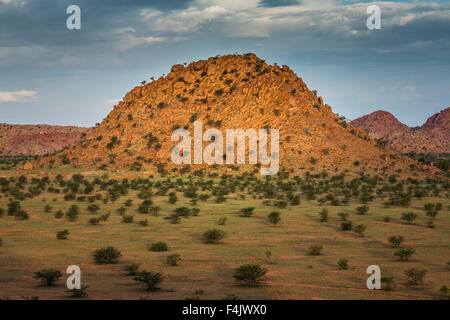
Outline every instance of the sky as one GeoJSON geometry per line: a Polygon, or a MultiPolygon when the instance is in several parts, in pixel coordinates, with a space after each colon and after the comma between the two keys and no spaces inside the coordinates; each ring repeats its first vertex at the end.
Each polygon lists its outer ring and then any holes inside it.
{"type": "Polygon", "coordinates": [[[334,112],[352,119],[379,110],[389,111],[408,126],[422,125],[428,117],[450,105],[450,1],[382,1],[304,0],[90,0],[0,0],[0,122],[20,124],[39,124],[90,126],[101,121],[124,95],[142,81],[169,73],[172,65],[225,54],[252,52],[269,63],[286,64],[303,79],[311,90],[317,90],[334,112]],[[73,4],[81,8],[81,30],[68,30],[66,26],[67,7],[73,4]],[[367,8],[371,5],[379,5],[381,12],[381,30],[368,30],[366,23],[368,17],[367,8]]]}

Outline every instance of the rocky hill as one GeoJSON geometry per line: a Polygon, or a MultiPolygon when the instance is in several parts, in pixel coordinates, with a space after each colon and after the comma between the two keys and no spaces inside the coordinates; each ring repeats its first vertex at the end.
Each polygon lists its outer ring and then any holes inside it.
{"type": "Polygon", "coordinates": [[[385,111],[377,111],[350,122],[355,126],[367,131],[371,137],[384,140],[393,148],[403,153],[413,152],[418,153],[450,153],[450,108],[447,108],[442,111],[430,117],[423,126],[411,128],[403,124],[399,121],[391,114],[385,111]]]}
{"type": "Polygon", "coordinates": [[[22,125],[0,124],[0,156],[16,157],[21,156],[30,156],[51,154],[55,152],[59,151],[75,142],[92,130],[91,128],[83,128],[67,126],[33,125],[22,125]]]}
{"type": "Polygon", "coordinates": [[[280,129],[280,149],[279,154],[281,167],[299,171],[311,170],[317,172],[326,170],[331,172],[349,170],[357,173],[363,167],[369,170],[407,171],[414,161],[378,144],[362,130],[350,125],[338,117],[316,92],[309,90],[305,83],[287,66],[270,65],[253,54],[214,57],[184,65],[174,65],[168,75],[134,88],[117,104],[100,125],[69,149],[51,158],[43,159],[43,165],[52,162],[90,167],[116,169],[155,169],[173,172],[194,170],[206,168],[213,170],[249,170],[249,166],[238,166],[176,165],[171,161],[171,149],[178,143],[171,141],[172,131],[178,128],[185,128],[193,134],[193,121],[203,121],[203,131],[211,128],[226,129],[261,129],[265,128],[280,129]]]}

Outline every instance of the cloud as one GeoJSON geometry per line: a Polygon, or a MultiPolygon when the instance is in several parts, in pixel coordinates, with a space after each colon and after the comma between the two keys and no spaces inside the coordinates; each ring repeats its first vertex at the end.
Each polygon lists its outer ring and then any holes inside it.
{"type": "Polygon", "coordinates": [[[39,93],[35,91],[26,90],[21,90],[23,91],[7,92],[0,92],[0,102],[30,102],[39,100],[37,95],[39,93]]]}

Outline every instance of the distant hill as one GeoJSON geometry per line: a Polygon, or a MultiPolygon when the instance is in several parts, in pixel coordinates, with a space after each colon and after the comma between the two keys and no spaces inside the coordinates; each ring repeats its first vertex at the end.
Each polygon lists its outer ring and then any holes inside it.
{"type": "Polygon", "coordinates": [[[227,166],[190,165],[186,166],[176,165],[170,159],[171,151],[176,143],[171,141],[172,132],[177,128],[187,128],[192,134],[194,121],[202,121],[204,131],[211,128],[226,129],[261,129],[265,128],[280,129],[280,166],[288,169],[320,172],[324,170],[332,172],[348,170],[357,173],[364,167],[369,169],[407,172],[414,161],[378,144],[363,131],[339,118],[315,91],[309,90],[306,84],[287,66],[270,65],[254,54],[236,55],[209,58],[183,65],[174,65],[168,75],[136,87],[126,95],[97,127],[69,149],[50,158],[43,159],[42,165],[52,160],[58,163],[100,168],[121,169],[135,169],[154,168],[175,173],[181,170],[214,169],[231,168],[227,166]]]}
{"type": "Polygon", "coordinates": [[[404,153],[413,152],[418,153],[450,153],[450,108],[446,108],[440,112],[433,115],[422,126],[411,128],[405,125],[398,120],[391,114],[385,111],[377,111],[352,121],[351,124],[368,132],[371,137],[384,140],[394,149],[404,153]]]}
{"type": "Polygon", "coordinates": [[[69,126],[32,125],[22,125],[0,124],[0,156],[14,157],[42,155],[49,154],[59,151],[75,142],[85,135],[91,132],[92,128],[84,128],[69,126]]]}

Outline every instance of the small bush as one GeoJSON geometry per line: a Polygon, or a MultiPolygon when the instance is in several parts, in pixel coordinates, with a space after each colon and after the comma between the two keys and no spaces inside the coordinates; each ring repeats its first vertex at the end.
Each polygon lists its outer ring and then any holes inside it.
{"type": "Polygon", "coordinates": [[[107,247],[105,248],[99,249],[95,251],[94,255],[94,259],[97,264],[114,264],[118,263],[119,258],[122,256],[120,252],[120,251],[113,247],[107,247]]]}
{"type": "Polygon", "coordinates": [[[343,258],[338,261],[338,268],[341,270],[347,270],[349,266],[348,265],[348,259],[343,258]]]}
{"type": "Polygon", "coordinates": [[[225,225],[227,221],[227,218],[225,217],[221,218],[217,221],[218,226],[219,225],[225,225]]]}
{"type": "Polygon", "coordinates": [[[240,216],[243,217],[248,217],[252,216],[253,212],[255,208],[253,207],[249,207],[245,208],[242,208],[240,211],[240,216]]]}
{"type": "Polygon", "coordinates": [[[327,222],[328,220],[328,210],[326,209],[322,209],[322,211],[320,213],[320,222],[327,222]]]}
{"type": "Polygon", "coordinates": [[[147,290],[149,291],[153,291],[157,289],[158,289],[158,284],[162,282],[163,278],[163,277],[162,273],[156,272],[149,272],[144,270],[140,272],[134,277],[134,281],[141,282],[147,285],[147,290]]]}
{"type": "Polygon", "coordinates": [[[168,247],[166,243],[164,242],[154,242],[147,248],[151,251],[161,252],[164,251],[168,251],[168,247]]]}
{"type": "Polygon", "coordinates": [[[408,261],[410,257],[414,254],[415,250],[411,248],[403,248],[405,249],[400,249],[395,252],[394,255],[398,257],[399,257],[400,261],[408,261]]]}
{"type": "Polygon", "coordinates": [[[404,273],[407,278],[409,284],[412,285],[418,285],[423,284],[425,275],[426,275],[427,271],[426,269],[410,268],[404,272],[404,273]]]}
{"type": "Polygon", "coordinates": [[[68,235],[71,233],[66,229],[58,232],[57,233],[57,239],[61,240],[66,239],[68,239],[68,235]]]}
{"type": "Polygon", "coordinates": [[[356,225],[353,229],[353,231],[359,235],[360,237],[364,237],[364,233],[366,229],[366,226],[362,224],[358,224],[360,225],[356,225]]]}
{"type": "Polygon", "coordinates": [[[54,214],[54,217],[57,219],[59,219],[63,217],[64,215],[64,214],[60,209],[58,212],[54,214]]]}
{"type": "Polygon", "coordinates": [[[272,212],[268,215],[268,219],[271,224],[275,225],[281,220],[280,216],[281,214],[279,212],[275,211],[273,212],[272,212]]]}
{"type": "Polygon", "coordinates": [[[62,274],[59,270],[53,269],[42,269],[41,271],[35,272],[33,278],[41,280],[44,285],[48,286],[52,286],[62,275],[62,274]]]}
{"type": "Polygon", "coordinates": [[[100,216],[100,219],[103,221],[107,221],[110,215],[109,212],[108,214],[104,214],[100,216]]]}
{"type": "Polygon", "coordinates": [[[408,224],[412,224],[413,221],[417,218],[417,214],[416,214],[412,212],[407,212],[409,213],[403,213],[401,217],[401,219],[406,221],[408,224]]]}
{"type": "Polygon", "coordinates": [[[66,218],[70,221],[74,221],[76,220],[79,213],[79,207],[76,205],[72,205],[69,209],[67,213],[66,214],[66,218]]]}
{"type": "Polygon", "coordinates": [[[349,216],[349,215],[348,213],[340,212],[342,213],[338,213],[338,215],[341,219],[343,221],[347,221],[347,220],[349,216]]]}
{"type": "Polygon", "coordinates": [[[222,230],[216,229],[210,229],[203,233],[203,240],[205,243],[214,244],[218,243],[225,235],[225,234],[222,230]]]}
{"type": "Polygon", "coordinates": [[[52,209],[53,208],[49,205],[46,205],[44,208],[44,212],[46,213],[50,213],[52,209]]]}
{"type": "Polygon", "coordinates": [[[350,221],[345,221],[347,222],[342,222],[341,225],[341,230],[344,231],[348,231],[352,230],[353,226],[353,223],[350,221]]]}
{"type": "Polygon", "coordinates": [[[140,266],[140,264],[132,263],[134,264],[132,264],[125,266],[123,270],[126,272],[126,275],[131,276],[136,276],[138,273],[140,266]]]}
{"type": "Polygon", "coordinates": [[[450,300],[450,289],[445,285],[444,285],[440,288],[439,293],[440,291],[440,299],[443,300],[450,300]]]}
{"type": "Polygon", "coordinates": [[[166,261],[166,263],[170,266],[175,266],[177,265],[180,260],[181,262],[181,256],[178,254],[174,254],[167,256],[166,261]]]}
{"type": "Polygon", "coordinates": [[[309,247],[308,254],[311,255],[315,256],[320,255],[322,254],[323,246],[321,245],[313,245],[309,247]]]}
{"type": "Polygon", "coordinates": [[[261,283],[265,281],[265,276],[268,270],[264,268],[257,264],[245,264],[234,270],[233,275],[236,281],[248,286],[257,286],[261,284],[261,283]]]}
{"type": "Polygon", "coordinates": [[[122,218],[122,222],[125,223],[132,223],[134,219],[134,217],[130,215],[124,215],[122,218]]]}
{"type": "Polygon", "coordinates": [[[88,223],[91,225],[98,225],[100,223],[101,219],[97,217],[92,217],[94,218],[89,219],[88,223]]]}
{"type": "Polygon", "coordinates": [[[25,210],[21,209],[19,209],[14,215],[15,220],[27,220],[29,219],[29,215],[28,214],[25,210]]]}
{"type": "Polygon", "coordinates": [[[76,288],[72,289],[68,289],[67,292],[71,293],[71,297],[76,298],[80,298],[87,297],[88,295],[88,293],[86,291],[88,287],[89,286],[83,286],[83,285],[78,289],[76,288]]]}
{"type": "Polygon", "coordinates": [[[395,277],[383,277],[381,278],[382,290],[387,291],[395,291],[396,289],[396,284],[394,278],[395,277]]]}
{"type": "Polygon", "coordinates": [[[369,206],[365,205],[361,206],[360,206],[356,208],[357,212],[357,214],[361,215],[365,215],[369,210],[369,206]]]}
{"type": "Polygon", "coordinates": [[[148,226],[148,220],[146,219],[144,220],[142,220],[138,222],[140,224],[138,225],[144,226],[148,226]]]}
{"type": "Polygon", "coordinates": [[[404,241],[405,240],[403,236],[399,235],[400,236],[392,236],[388,238],[389,242],[391,243],[394,248],[399,248],[404,241]]]}

